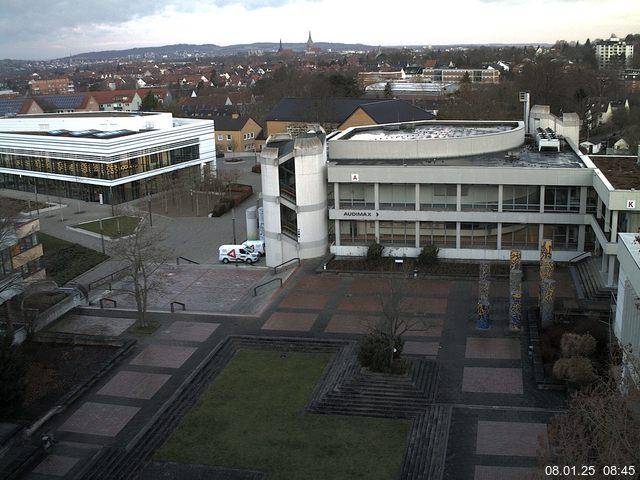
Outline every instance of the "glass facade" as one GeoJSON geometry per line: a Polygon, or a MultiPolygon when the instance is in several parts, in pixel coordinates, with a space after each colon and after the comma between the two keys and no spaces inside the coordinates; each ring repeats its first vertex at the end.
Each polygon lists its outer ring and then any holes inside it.
{"type": "Polygon", "coordinates": [[[453,184],[420,184],[420,210],[456,210],[457,206],[457,185],[453,184]]]}
{"type": "Polygon", "coordinates": [[[379,205],[380,209],[411,210],[415,210],[415,184],[379,184],[379,205]]]}
{"type": "Polygon", "coordinates": [[[101,161],[89,161],[66,159],[51,158],[40,152],[44,156],[31,156],[0,153],[0,167],[37,172],[65,175],[82,178],[92,178],[108,180],[114,180],[198,159],[200,154],[198,144],[190,146],[182,147],[160,152],[144,154],[135,157],[112,161],[108,159],[101,161]]]}
{"type": "Polygon", "coordinates": [[[560,187],[545,186],[544,205],[544,212],[579,212],[580,201],[579,196],[580,191],[579,187],[558,186],[560,187]]]}

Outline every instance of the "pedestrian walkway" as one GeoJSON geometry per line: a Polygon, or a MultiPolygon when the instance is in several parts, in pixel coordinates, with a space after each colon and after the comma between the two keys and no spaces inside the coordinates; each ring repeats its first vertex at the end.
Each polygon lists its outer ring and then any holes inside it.
{"type": "MultiPolygon", "coordinates": [[[[150,319],[159,321],[161,326],[153,335],[137,337],[139,342],[134,352],[67,411],[52,420],[48,426],[58,441],[52,453],[36,466],[27,478],[38,480],[84,478],[97,455],[107,449],[135,448],[139,433],[152,423],[167,402],[173,401],[174,393],[191,378],[228,335],[247,334],[269,337],[289,337],[357,340],[384,317],[380,296],[390,293],[387,279],[315,274],[315,262],[306,262],[291,274],[283,289],[270,293],[262,312],[254,315],[208,314],[151,314],[150,319]]],[[[400,308],[411,320],[411,327],[405,334],[405,356],[436,360],[439,371],[433,390],[433,402],[451,412],[450,421],[442,425],[448,427],[443,478],[483,480],[526,478],[535,466],[538,446],[547,442],[547,424],[551,416],[565,406],[561,394],[536,390],[524,333],[513,333],[508,330],[506,280],[492,281],[492,327],[485,332],[475,328],[476,281],[412,279],[404,281],[400,308]]],[[[525,277],[526,302],[534,302],[537,293],[534,275],[525,277]]],[[[574,300],[572,291],[567,288],[558,303],[574,300]]]]}

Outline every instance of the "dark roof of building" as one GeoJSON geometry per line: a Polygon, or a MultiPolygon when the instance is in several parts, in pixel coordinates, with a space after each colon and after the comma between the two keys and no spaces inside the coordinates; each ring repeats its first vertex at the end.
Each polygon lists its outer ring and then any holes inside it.
{"type": "Polygon", "coordinates": [[[436,118],[433,114],[411,104],[407,102],[399,100],[389,100],[365,104],[360,106],[377,124],[412,121],[425,120],[432,120],[436,118]]]}
{"type": "Polygon", "coordinates": [[[371,99],[348,97],[328,97],[322,98],[318,97],[300,98],[286,97],[273,107],[266,117],[266,121],[287,121],[310,122],[342,123],[358,106],[372,102],[371,99]]]}
{"type": "Polygon", "coordinates": [[[378,99],[347,97],[331,97],[321,98],[317,97],[305,98],[296,98],[288,97],[281,100],[266,116],[266,121],[287,121],[329,123],[341,124],[359,107],[367,107],[366,112],[377,121],[382,118],[391,120],[382,123],[416,120],[433,119],[432,115],[402,100],[388,99],[378,99]],[[429,117],[420,116],[419,111],[429,117]],[[374,107],[377,103],[381,105],[374,107]]]}
{"type": "Polygon", "coordinates": [[[240,131],[244,127],[251,117],[247,116],[227,116],[219,115],[210,117],[214,122],[214,126],[217,131],[240,131]]]}
{"type": "Polygon", "coordinates": [[[637,163],[637,157],[631,156],[624,157],[601,155],[595,156],[593,155],[589,157],[597,167],[604,175],[614,188],[623,190],[632,189],[640,190],[640,168],[637,163]]]}
{"type": "Polygon", "coordinates": [[[25,98],[18,98],[16,99],[4,99],[0,100],[0,116],[15,115],[22,112],[21,110],[25,102],[25,98]]]}
{"type": "Polygon", "coordinates": [[[85,95],[45,95],[33,97],[34,101],[40,105],[43,110],[60,110],[77,109],[82,108],[86,100],[85,95]]]}

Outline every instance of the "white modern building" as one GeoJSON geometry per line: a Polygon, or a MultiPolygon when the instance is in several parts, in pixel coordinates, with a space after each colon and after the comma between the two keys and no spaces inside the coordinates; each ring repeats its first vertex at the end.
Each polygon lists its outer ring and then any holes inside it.
{"type": "Polygon", "coordinates": [[[598,42],[595,47],[595,54],[599,69],[607,69],[612,67],[623,68],[631,68],[634,52],[634,46],[621,40],[614,34],[607,40],[598,42]]]}
{"type": "Polygon", "coordinates": [[[81,113],[25,115],[9,118],[0,118],[0,187],[109,203],[119,203],[161,190],[181,176],[188,175],[195,178],[207,169],[215,171],[216,165],[213,121],[207,120],[173,118],[170,113],[85,112],[81,113]]]}
{"type": "Polygon", "coordinates": [[[623,366],[622,385],[627,384],[631,380],[636,386],[640,387],[640,242],[637,234],[629,233],[620,233],[618,243],[618,258],[620,266],[618,282],[617,299],[615,313],[614,332],[623,351],[623,366]]]}
{"type": "MultiPolygon", "coordinates": [[[[617,233],[640,227],[640,185],[634,185],[635,179],[611,173],[640,167],[613,164],[610,157],[588,157],[578,151],[579,118],[573,112],[556,118],[546,106],[533,106],[525,122],[511,121],[426,121],[356,127],[329,135],[309,134],[313,140],[297,143],[287,137],[270,137],[261,157],[267,238],[267,264],[274,265],[295,257],[308,258],[330,252],[338,256],[362,256],[373,241],[383,244],[386,255],[415,257],[425,245],[436,244],[443,258],[463,259],[507,260],[511,249],[521,249],[524,260],[538,260],[541,240],[553,239],[555,261],[569,261],[587,251],[600,258],[600,269],[608,286],[616,284],[617,233]]],[[[635,156],[618,160],[635,164],[635,156]]]]}

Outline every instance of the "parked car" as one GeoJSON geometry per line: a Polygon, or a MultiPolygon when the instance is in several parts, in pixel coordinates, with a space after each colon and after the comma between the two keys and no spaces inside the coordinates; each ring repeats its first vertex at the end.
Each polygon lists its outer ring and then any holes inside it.
{"type": "Polygon", "coordinates": [[[257,240],[249,240],[242,242],[242,246],[249,250],[257,253],[261,256],[265,256],[265,245],[263,241],[257,240]]]}
{"type": "Polygon", "coordinates": [[[248,264],[252,264],[259,261],[260,255],[257,253],[249,250],[242,245],[223,245],[219,247],[219,260],[223,263],[236,262],[240,261],[248,264]]]}

